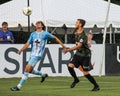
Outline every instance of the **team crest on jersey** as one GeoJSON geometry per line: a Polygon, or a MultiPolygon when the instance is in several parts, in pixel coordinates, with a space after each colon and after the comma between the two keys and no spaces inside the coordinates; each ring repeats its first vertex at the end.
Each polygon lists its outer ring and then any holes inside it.
{"type": "Polygon", "coordinates": [[[34,41],[37,46],[40,46],[40,39],[35,39],[34,41]]]}
{"type": "Polygon", "coordinates": [[[40,38],[44,38],[44,34],[40,34],[40,38]]]}
{"type": "Polygon", "coordinates": [[[80,39],[80,42],[83,42],[83,39],[80,39]]]}

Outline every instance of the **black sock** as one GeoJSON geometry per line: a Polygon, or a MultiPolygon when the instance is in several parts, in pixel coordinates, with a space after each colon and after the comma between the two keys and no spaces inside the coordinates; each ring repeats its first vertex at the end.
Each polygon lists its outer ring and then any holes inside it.
{"type": "Polygon", "coordinates": [[[79,81],[78,80],[78,79],[75,72],[73,68],[69,67],[68,68],[69,72],[74,79],[75,80],[79,81]]]}
{"type": "Polygon", "coordinates": [[[98,85],[93,77],[94,76],[92,76],[89,74],[85,75],[86,78],[93,84],[94,84],[95,87],[98,87],[98,85]]]}

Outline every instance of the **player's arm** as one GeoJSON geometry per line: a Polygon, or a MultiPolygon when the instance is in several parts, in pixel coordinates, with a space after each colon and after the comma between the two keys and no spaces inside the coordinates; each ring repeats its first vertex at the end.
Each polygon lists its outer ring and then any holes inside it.
{"type": "Polygon", "coordinates": [[[66,46],[64,46],[64,45],[60,40],[60,39],[55,36],[54,35],[54,39],[63,47],[61,48],[66,48],[66,46]]]}
{"type": "Polygon", "coordinates": [[[80,42],[78,42],[77,45],[65,50],[64,49],[64,53],[70,52],[78,49],[82,46],[82,43],[80,42]]]}
{"type": "Polygon", "coordinates": [[[25,50],[25,49],[29,47],[30,43],[28,41],[18,52],[18,54],[22,54],[20,53],[25,50]]]}

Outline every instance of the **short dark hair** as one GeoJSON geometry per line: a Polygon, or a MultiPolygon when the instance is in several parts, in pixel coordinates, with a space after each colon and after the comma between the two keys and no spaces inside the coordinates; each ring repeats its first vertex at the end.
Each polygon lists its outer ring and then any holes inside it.
{"type": "Polygon", "coordinates": [[[42,28],[44,31],[46,28],[46,27],[42,21],[37,21],[36,24],[39,23],[41,23],[43,27],[42,28]]]}
{"type": "Polygon", "coordinates": [[[80,27],[84,27],[84,26],[86,23],[87,22],[83,19],[76,19],[83,25],[80,27]]]}
{"type": "Polygon", "coordinates": [[[3,27],[3,25],[7,25],[8,27],[8,23],[7,22],[3,22],[2,25],[3,27]]]}
{"type": "Polygon", "coordinates": [[[92,35],[92,36],[94,35],[90,32],[88,32],[87,35],[92,35]]]}

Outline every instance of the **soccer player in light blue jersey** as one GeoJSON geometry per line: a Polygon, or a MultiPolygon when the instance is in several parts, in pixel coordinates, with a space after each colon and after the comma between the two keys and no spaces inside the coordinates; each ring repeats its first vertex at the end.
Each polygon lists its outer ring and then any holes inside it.
{"type": "Polygon", "coordinates": [[[25,50],[25,49],[29,47],[30,44],[31,46],[31,52],[30,57],[28,63],[25,68],[24,73],[18,85],[9,89],[11,89],[11,91],[19,91],[22,86],[23,86],[25,82],[28,78],[29,73],[41,76],[42,77],[41,82],[43,82],[48,75],[46,74],[44,74],[41,72],[33,69],[37,62],[40,61],[45,48],[46,42],[48,38],[52,38],[56,40],[62,47],[64,49],[66,48],[63,44],[57,37],[53,35],[48,32],[44,31],[45,30],[45,26],[42,21],[38,21],[37,23],[36,21],[36,31],[31,33],[31,34],[28,40],[24,46],[18,51],[18,54],[22,54],[20,53],[25,50]]]}

